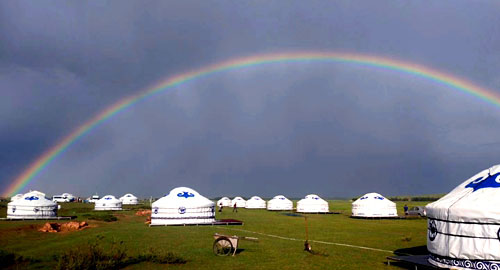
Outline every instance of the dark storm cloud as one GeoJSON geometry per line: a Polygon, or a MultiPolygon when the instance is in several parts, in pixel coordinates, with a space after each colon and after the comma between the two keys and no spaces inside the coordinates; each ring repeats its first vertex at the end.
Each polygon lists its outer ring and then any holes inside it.
{"type": "MultiPolygon", "coordinates": [[[[444,193],[459,181],[488,166],[497,163],[498,108],[445,87],[410,76],[346,65],[276,65],[229,72],[188,84],[129,109],[83,138],[47,168],[31,185],[52,194],[67,191],[85,195],[95,191],[118,194],[133,191],[143,196],[165,194],[168,189],[183,183],[212,196],[227,194],[261,194],[269,196],[285,192],[297,197],[313,191],[328,196],[350,196],[373,190],[388,194],[444,193]]],[[[30,162],[83,122],[110,104],[152,84],[162,78],[237,56],[266,52],[298,50],[352,51],[394,57],[427,65],[470,79],[492,89],[500,89],[500,31],[499,4],[486,1],[441,1],[437,3],[386,1],[355,3],[348,1],[325,2],[321,1],[212,2],[138,1],[61,2],[56,1],[5,1],[0,4],[0,116],[0,183],[4,186],[30,162]]]]}

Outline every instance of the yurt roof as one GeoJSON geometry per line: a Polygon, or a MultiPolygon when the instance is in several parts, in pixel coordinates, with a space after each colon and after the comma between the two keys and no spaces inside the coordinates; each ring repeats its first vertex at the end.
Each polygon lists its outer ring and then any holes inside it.
{"type": "Polygon", "coordinates": [[[264,200],[260,197],[258,196],[254,196],[249,199],[250,200],[254,200],[260,201],[264,200]]]}
{"type": "Polygon", "coordinates": [[[234,201],[237,200],[241,200],[246,201],[241,197],[236,197],[232,200],[234,201]]]}
{"type": "Polygon", "coordinates": [[[427,205],[426,210],[428,217],[444,220],[469,222],[494,223],[498,223],[500,219],[500,212],[497,205],[500,205],[500,165],[496,165],[488,169],[484,170],[469,178],[439,200],[427,205]]]}
{"type": "Polygon", "coordinates": [[[156,201],[152,205],[153,207],[176,208],[182,206],[187,208],[191,207],[195,208],[196,207],[210,207],[216,205],[212,201],[201,195],[193,189],[186,187],[179,187],[171,190],[168,195],[165,196],[156,201]]]}
{"type": "Polygon", "coordinates": [[[57,205],[56,203],[50,200],[49,200],[44,196],[40,196],[40,194],[44,194],[45,193],[37,192],[29,192],[25,194],[21,197],[21,198],[10,203],[12,204],[20,206],[53,206],[57,205]]]}
{"type": "Polygon", "coordinates": [[[322,204],[326,204],[328,203],[317,195],[313,194],[308,194],[310,195],[305,196],[305,198],[298,201],[298,204],[304,205],[303,204],[309,205],[322,204]]]}
{"type": "Polygon", "coordinates": [[[368,193],[358,198],[355,202],[354,200],[353,205],[367,205],[371,206],[378,205],[389,205],[393,206],[396,204],[378,193],[368,193]]]}
{"type": "Polygon", "coordinates": [[[128,193],[124,195],[123,194],[122,198],[137,198],[137,197],[130,193],[128,193]]]}
{"type": "Polygon", "coordinates": [[[219,199],[219,201],[231,201],[231,199],[227,197],[222,197],[224,198],[219,199]]]}
{"type": "Polygon", "coordinates": [[[97,201],[98,203],[113,202],[120,202],[120,200],[118,200],[115,196],[111,195],[107,195],[103,197],[97,201]]]}
{"type": "Polygon", "coordinates": [[[23,194],[17,194],[11,197],[11,201],[17,200],[22,198],[23,194]]]}
{"type": "Polygon", "coordinates": [[[283,195],[276,195],[278,196],[274,196],[273,199],[282,200],[287,200],[287,198],[283,195]]]}

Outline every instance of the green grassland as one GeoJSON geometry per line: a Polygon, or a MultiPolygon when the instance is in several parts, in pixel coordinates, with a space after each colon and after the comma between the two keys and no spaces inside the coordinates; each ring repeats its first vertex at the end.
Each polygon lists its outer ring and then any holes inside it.
{"type": "MultiPolygon", "coordinates": [[[[216,213],[218,219],[236,219],[244,221],[244,226],[186,226],[150,227],[143,222],[147,218],[133,215],[141,206],[125,207],[125,211],[113,212],[94,212],[92,204],[65,203],[59,212],[59,216],[76,216],[78,221],[86,221],[92,226],[81,231],[64,233],[42,233],[37,231],[46,221],[0,221],[0,249],[32,260],[12,269],[53,269],[57,263],[57,256],[68,250],[94,242],[99,238],[104,247],[114,248],[111,243],[121,243],[129,255],[140,254],[147,250],[155,252],[173,252],[187,261],[185,264],[159,264],[151,262],[145,262],[129,265],[124,269],[362,269],[401,269],[395,266],[386,266],[386,257],[398,250],[409,253],[413,250],[422,250],[426,243],[426,219],[418,218],[391,220],[375,220],[355,219],[349,218],[351,205],[350,201],[329,201],[331,211],[342,212],[334,215],[307,215],[309,239],[330,243],[311,242],[316,255],[303,251],[303,241],[276,238],[269,235],[305,240],[305,218],[300,216],[288,216],[280,212],[240,209],[235,214],[228,207],[221,213],[216,213]],[[232,235],[258,237],[260,242],[241,241],[237,255],[233,257],[217,257],[212,253],[213,236],[215,232],[232,235]],[[117,221],[107,222],[95,217],[99,215],[111,215],[117,216],[117,221]],[[375,248],[380,250],[372,250],[357,248],[352,246],[375,248]],[[351,246],[335,245],[331,243],[347,244],[351,246]],[[263,233],[268,235],[256,234],[251,232],[263,233]]],[[[397,202],[400,216],[404,204],[412,205],[424,205],[428,202],[397,202]]],[[[2,203],[0,209],[2,218],[6,216],[6,203],[2,203]]],[[[141,208],[148,209],[147,204],[141,208]]]]}

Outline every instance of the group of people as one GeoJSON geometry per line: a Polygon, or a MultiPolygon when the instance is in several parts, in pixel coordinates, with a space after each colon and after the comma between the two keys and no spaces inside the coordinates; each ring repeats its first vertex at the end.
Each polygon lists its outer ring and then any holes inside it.
{"type": "MultiPolygon", "coordinates": [[[[223,206],[222,201],[219,205],[219,209],[218,212],[222,212],[223,208],[223,206]]],[[[238,204],[234,203],[233,208],[233,212],[238,212],[237,209],[237,205],[238,204]]]]}

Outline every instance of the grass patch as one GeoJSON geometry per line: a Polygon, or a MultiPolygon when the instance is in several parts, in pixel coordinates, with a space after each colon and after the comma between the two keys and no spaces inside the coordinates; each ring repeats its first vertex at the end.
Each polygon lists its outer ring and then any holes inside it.
{"type": "Polygon", "coordinates": [[[60,270],[103,270],[120,269],[129,265],[145,262],[151,262],[159,264],[183,264],[187,261],[171,252],[163,253],[159,253],[152,249],[151,249],[146,253],[136,256],[129,256],[127,253],[122,241],[120,242],[112,241],[111,246],[107,248],[104,247],[101,241],[104,237],[98,237],[96,241],[67,251],[57,257],[57,265],[55,269],[60,270]]]}
{"type": "Polygon", "coordinates": [[[35,260],[18,255],[14,253],[3,250],[0,250],[0,268],[3,269],[8,269],[9,266],[12,266],[17,265],[17,266],[28,263],[32,263],[36,262],[35,260]]]}
{"type": "Polygon", "coordinates": [[[102,221],[107,222],[113,222],[118,220],[119,219],[115,216],[111,214],[84,214],[80,216],[87,218],[90,220],[102,221]]]}

